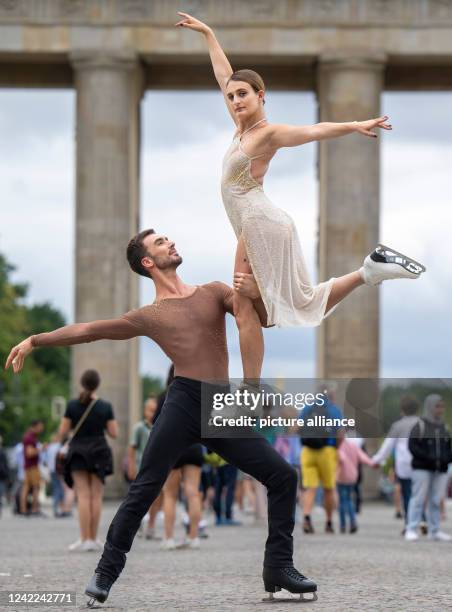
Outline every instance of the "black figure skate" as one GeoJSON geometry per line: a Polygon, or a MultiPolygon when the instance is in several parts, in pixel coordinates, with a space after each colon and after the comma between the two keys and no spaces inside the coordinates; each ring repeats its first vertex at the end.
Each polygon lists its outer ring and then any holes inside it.
{"type": "Polygon", "coordinates": [[[373,252],[366,257],[360,272],[366,284],[372,286],[378,285],[385,280],[404,278],[411,279],[417,279],[426,270],[425,266],[403,254],[385,245],[379,244],[373,252]]]}
{"type": "Polygon", "coordinates": [[[268,598],[264,598],[263,601],[268,602],[291,602],[295,601],[308,602],[312,602],[317,600],[317,587],[316,583],[308,579],[296,570],[292,565],[288,567],[280,568],[264,567],[263,572],[263,576],[265,591],[269,594],[268,598]],[[275,598],[274,593],[281,590],[282,588],[292,593],[301,595],[298,601],[291,598],[275,598]],[[312,593],[312,597],[305,598],[306,593],[312,593]]]}
{"type": "Polygon", "coordinates": [[[85,590],[85,594],[90,598],[87,603],[87,607],[92,608],[97,603],[104,603],[108,597],[110,589],[114,582],[115,581],[108,576],[97,572],[95,572],[91,578],[85,590]]]}

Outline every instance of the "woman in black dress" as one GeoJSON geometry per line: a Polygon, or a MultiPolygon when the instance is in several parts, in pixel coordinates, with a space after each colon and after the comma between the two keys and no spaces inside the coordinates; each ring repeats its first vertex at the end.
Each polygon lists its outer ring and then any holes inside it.
{"type": "Polygon", "coordinates": [[[69,401],[58,432],[63,439],[75,428],[91,403],[91,408],[84,421],[71,441],[64,468],[66,482],[70,487],[74,486],[77,498],[80,532],[80,538],[68,547],[72,551],[86,551],[102,549],[103,545],[97,538],[97,534],[100,518],[105,477],[113,473],[112,453],[105,437],[105,430],[112,439],[118,436],[118,429],[111,404],[97,397],[95,393],[100,383],[99,374],[94,370],[86,370],[80,379],[82,389],[79,398],[69,401]]]}

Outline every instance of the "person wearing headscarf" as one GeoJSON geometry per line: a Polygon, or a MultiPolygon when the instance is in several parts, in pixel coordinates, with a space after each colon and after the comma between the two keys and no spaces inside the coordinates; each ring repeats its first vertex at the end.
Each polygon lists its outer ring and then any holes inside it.
{"type": "Polygon", "coordinates": [[[421,520],[424,504],[427,508],[427,519],[429,539],[443,541],[451,541],[452,537],[440,530],[440,505],[446,489],[448,477],[447,473],[448,464],[452,462],[452,453],[451,436],[444,419],[445,413],[445,404],[442,397],[437,394],[430,394],[425,398],[423,414],[421,418],[411,431],[409,442],[409,449],[413,457],[412,462],[413,471],[412,478],[412,496],[409,504],[407,529],[404,538],[409,541],[414,541],[418,539],[417,528],[421,520]]]}

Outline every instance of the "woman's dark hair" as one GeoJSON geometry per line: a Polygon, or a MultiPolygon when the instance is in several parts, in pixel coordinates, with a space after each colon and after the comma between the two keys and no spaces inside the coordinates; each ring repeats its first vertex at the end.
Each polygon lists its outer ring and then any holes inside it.
{"type": "Polygon", "coordinates": [[[80,380],[80,383],[83,388],[82,392],[80,394],[79,399],[80,403],[87,406],[90,402],[92,398],[93,392],[99,387],[100,381],[100,377],[97,371],[91,369],[84,372],[80,380]]]}
{"type": "Polygon", "coordinates": [[[410,395],[403,395],[400,400],[400,408],[404,415],[411,416],[409,415],[414,415],[418,412],[419,408],[419,402],[414,396],[410,395]]]}
{"type": "Polygon", "coordinates": [[[129,242],[127,248],[127,256],[128,262],[132,270],[138,274],[149,278],[150,276],[149,272],[142,266],[141,260],[145,257],[149,255],[143,241],[147,236],[155,233],[154,229],[148,229],[140,232],[133,237],[129,242]]]}
{"type": "MultiPolygon", "coordinates": [[[[263,80],[261,76],[256,72],[250,69],[242,69],[234,72],[228,80],[227,83],[228,85],[230,81],[240,81],[248,83],[253,89],[257,93],[262,90],[265,92],[265,85],[263,80]]],[[[263,100],[264,105],[266,100],[263,100]]]]}

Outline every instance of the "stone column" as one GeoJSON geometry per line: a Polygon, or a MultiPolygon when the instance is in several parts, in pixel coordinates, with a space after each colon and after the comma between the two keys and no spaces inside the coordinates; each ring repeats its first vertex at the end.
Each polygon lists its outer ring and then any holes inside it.
{"type": "MultiPolygon", "coordinates": [[[[379,238],[379,139],[354,134],[344,137],[320,142],[319,151],[320,212],[318,257],[320,281],[359,269],[364,258],[375,246],[379,238]]],[[[377,288],[363,287],[347,298],[317,331],[317,371],[320,378],[377,378],[379,373],[379,296],[377,288]]],[[[363,56],[359,54],[326,54],[320,58],[318,72],[319,121],[336,122],[370,119],[380,115],[380,98],[383,87],[384,55],[363,56]]],[[[377,474],[367,470],[364,480],[363,491],[365,497],[374,499],[377,489],[377,474]]],[[[378,448],[378,440],[374,437],[366,440],[366,449],[372,454],[378,448]]],[[[356,417],[354,409],[349,407],[342,399],[339,403],[349,417],[356,417]]]]}
{"type": "MultiPolygon", "coordinates": [[[[379,140],[356,134],[319,142],[320,215],[318,252],[319,280],[342,275],[357,269],[361,266],[364,257],[377,243],[379,235],[379,140]]],[[[365,287],[359,289],[337,308],[336,312],[318,328],[317,345],[317,372],[319,377],[334,378],[363,377],[377,377],[379,369],[379,312],[378,289],[365,287]]],[[[377,54],[370,57],[353,54],[326,54],[319,59],[318,76],[319,121],[341,122],[374,118],[380,115],[380,97],[383,85],[384,56],[377,54]]]]}
{"type": "MultiPolygon", "coordinates": [[[[75,321],[80,322],[117,317],[138,305],[138,278],[129,268],[126,258],[126,248],[130,237],[136,233],[139,221],[139,149],[140,135],[139,106],[142,93],[141,69],[135,55],[130,53],[116,52],[110,54],[82,51],[71,54],[77,95],[76,132],[76,266],[75,321]]],[[[112,403],[119,428],[119,437],[114,441],[108,440],[114,449],[115,475],[108,480],[108,495],[115,496],[121,494],[124,487],[121,471],[121,464],[128,442],[130,421],[135,421],[139,413],[141,401],[138,367],[138,341],[104,341],[72,347],[72,392],[78,393],[80,375],[86,368],[98,369],[102,380],[99,395],[112,403]]]]}

